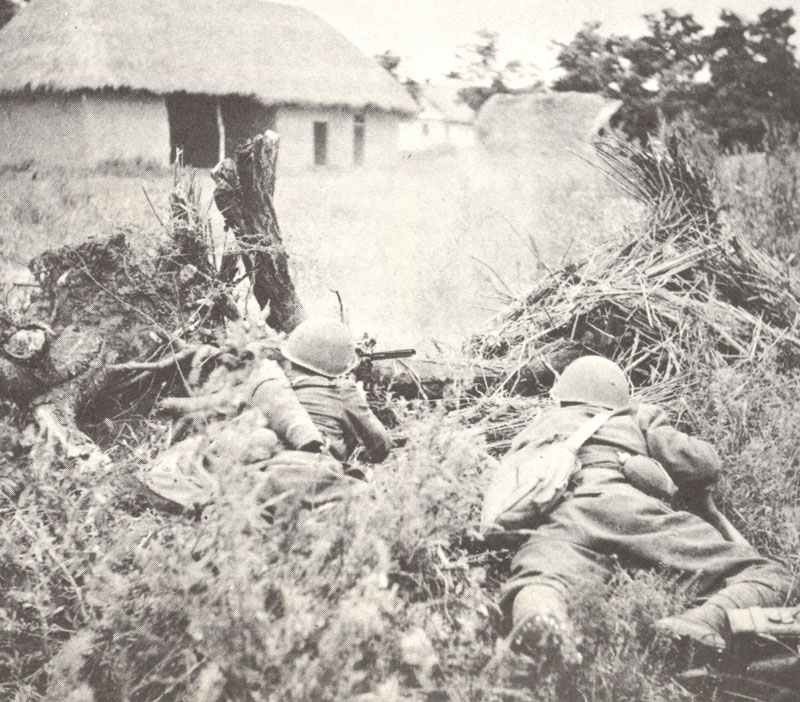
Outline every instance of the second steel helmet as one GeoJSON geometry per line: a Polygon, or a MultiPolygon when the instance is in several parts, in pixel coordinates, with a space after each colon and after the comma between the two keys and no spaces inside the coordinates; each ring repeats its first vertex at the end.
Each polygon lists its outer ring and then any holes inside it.
{"type": "Polygon", "coordinates": [[[560,402],[577,402],[597,405],[612,409],[617,409],[627,406],[630,401],[630,389],[629,382],[625,374],[617,364],[601,356],[585,356],[577,359],[568,365],[557,380],[551,391],[552,396],[560,402]]]}
{"type": "Polygon", "coordinates": [[[286,359],[297,365],[327,377],[335,377],[343,374],[355,365],[357,360],[353,338],[345,325],[335,319],[315,318],[300,323],[289,335],[280,350],[286,359]]]}

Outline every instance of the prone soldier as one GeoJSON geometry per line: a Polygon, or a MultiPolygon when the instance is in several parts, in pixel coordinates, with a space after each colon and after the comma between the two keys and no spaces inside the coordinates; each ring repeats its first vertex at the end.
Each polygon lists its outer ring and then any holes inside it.
{"type": "MultiPolygon", "coordinates": [[[[294,447],[310,451],[325,451],[341,462],[347,461],[358,447],[363,447],[365,456],[370,462],[379,462],[386,458],[392,445],[388,432],[368,406],[365,394],[355,381],[347,374],[358,362],[355,344],[349,330],[338,320],[316,318],[304,321],[291,332],[281,348],[285,373],[299,403],[307,413],[317,431],[297,441],[294,447]]],[[[251,404],[263,407],[274,415],[273,385],[265,382],[256,384],[251,393],[251,404]]]]}
{"type": "Polygon", "coordinates": [[[570,435],[600,413],[610,411],[610,416],[577,451],[579,467],[564,498],[529,527],[535,529],[513,558],[511,576],[503,590],[503,603],[512,620],[511,645],[532,653],[553,645],[563,662],[575,664],[581,659],[574,646],[567,609],[570,599],[578,589],[609,578],[615,553],[627,563],[670,569],[695,584],[703,601],[691,609],[656,622],[656,629],[673,638],[686,639],[719,650],[728,644],[726,609],[784,605],[793,580],[784,567],[759,555],[751,546],[726,541],[714,527],[696,514],[673,509],[668,502],[676,490],[691,496],[711,488],[720,475],[720,460],[713,446],[671,427],[663,410],[651,404],[632,404],[628,379],[617,365],[599,356],[579,358],[566,368],[551,391],[559,406],[542,413],[524,432],[525,439],[545,443],[570,435]]]}

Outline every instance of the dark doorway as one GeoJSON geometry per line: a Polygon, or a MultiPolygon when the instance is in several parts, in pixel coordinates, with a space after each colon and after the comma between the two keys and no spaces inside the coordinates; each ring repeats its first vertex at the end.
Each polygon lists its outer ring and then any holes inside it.
{"type": "Polygon", "coordinates": [[[276,109],[266,106],[254,99],[233,96],[223,98],[221,104],[225,130],[225,155],[231,157],[235,154],[236,147],[243,142],[254,137],[268,129],[274,129],[276,109]]]}
{"type": "Polygon", "coordinates": [[[313,126],[314,148],[314,161],[315,165],[327,165],[328,132],[328,122],[314,122],[313,126]]]}
{"type": "Polygon", "coordinates": [[[354,116],[353,151],[353,157],[354,165],[358,166],[363,164],[365,152],[365,117],[362,113],[354,116]]]}
{"type": "Polygon", "coordinates": [[[213,167],[219,160],[219,132],[217,122],[216,99],[207,96],[179,93],[167,96],[166,101],[170,133],[170,162],[175,161],[177,149],[182,149],[184,164],[204,168],[213,167]]]}

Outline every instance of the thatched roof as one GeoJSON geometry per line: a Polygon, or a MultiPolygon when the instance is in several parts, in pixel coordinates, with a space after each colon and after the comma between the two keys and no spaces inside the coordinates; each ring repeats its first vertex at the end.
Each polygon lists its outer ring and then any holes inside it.
{"type": "Polygon", "coordinates": [[[434,111],[439,113],[444,121],[465,124],[473,124],[475,120],[475,114],[471,108],[461,100],[458,93],[461,88],[465,87],[463,83],[454,80],[450,80],[444,83],[424,84],[420,87],[422,107],[426,108],[429,104],[434,111]]]}
{"type": "Polygon", "coordinates": [[[400,113],[414,113],[417,107],[404,89],[376,62],[359,51],[349,40],[306,9],[257,0],[34,0],[0,32],[0,93],[121,89],[163,94],[176,92],[252,96],[265,103],[373,108],[400,113]]]}
{"type": "Polygon", "coordinates": [[[480,109],[477,120],[477,127],[485,142],[493,146],[517,149],[530,149],[561,154],[567,149],[573,149],[589,145],[598,128],[608,121],[622,103],[595,94],[571,92],[546,92],[515,95],[500,94],[492,96],[480,109]]]}

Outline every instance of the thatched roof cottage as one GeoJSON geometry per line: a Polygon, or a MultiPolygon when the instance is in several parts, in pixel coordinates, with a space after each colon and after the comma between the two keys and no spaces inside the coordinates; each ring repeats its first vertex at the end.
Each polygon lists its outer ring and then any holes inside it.
{"type": "Polygon", "coordinates": [[[417,99],[420,109],[415,118],[401,124],[400,131],[401,149],[405,151],[420,151],[445,147],[460,148],[473,146],[475,142],[475,112],[459,97],[459,90],[466,85],[455,79],[440,83],[425,83],[420,86],[417,99]]]}
{"type": "Polygon", "coordinates": [[[392,159],[398,152],[398,123],[417,110],[412,98],[385,70],[317,16],[301,8],[255,0],[33,0],[0,33],[0,163],[16,163],[31,160],[53,164],[88,165],[114,159],[170,162],[180,147],[187,162],[200,167],[211,166],[240,140],[268,127],[282,134],[281,167],[293,169],[316,165],[348,166],[392,159]]]}

